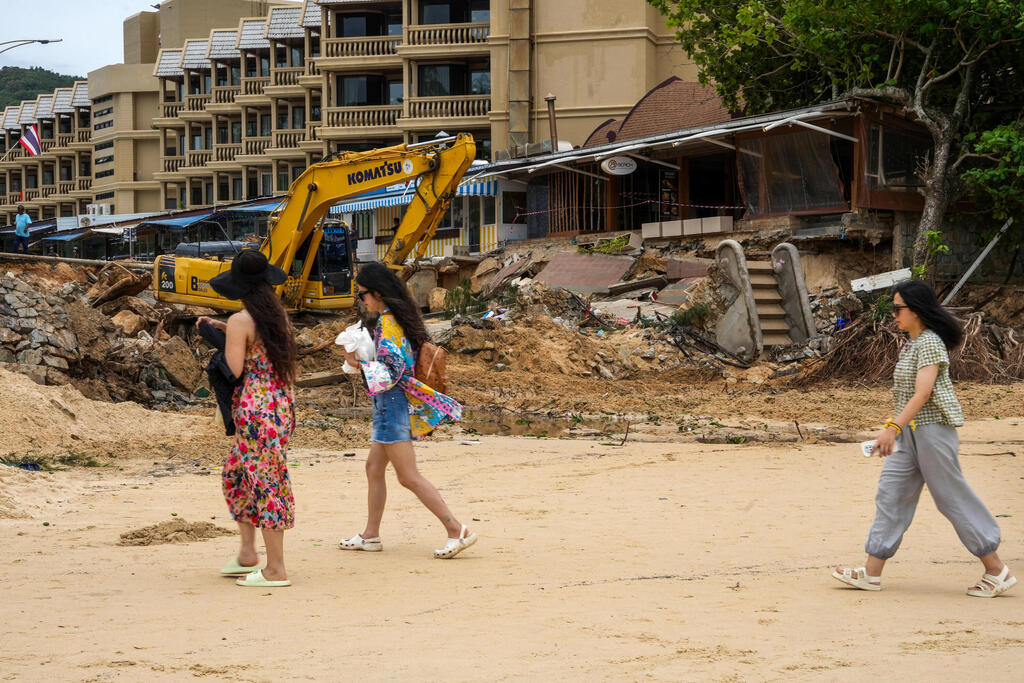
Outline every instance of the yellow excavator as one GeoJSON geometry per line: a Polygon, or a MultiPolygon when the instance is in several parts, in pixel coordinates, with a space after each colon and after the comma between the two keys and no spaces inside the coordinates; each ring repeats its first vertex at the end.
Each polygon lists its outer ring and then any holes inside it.
{"type": "MultiPolygon", "coordinates": [[[[287,272],[288,280],[277,288],[289,310],[330,311],[354,306],[354,240],[348,228],[325,221],[330,207],[345,199],[400,183],[408,183],[413,196],[382,262],[400,272],[409,254],[421,259],[456,193],[460,181],[475,157],[476,146],[472,135],[462,134],[425,142],[342,154],[334,159],[311,165],[293,182],[286,196],[269,218],[267,235],[259,246],[270,262],[287,272]]],[[[153,284],[157,300],[234,311],[242,307],[241,302],[224,299],[209,286],[209,279],[230,268],[230,260],[160,255],[154,264],[153,284]]]]}

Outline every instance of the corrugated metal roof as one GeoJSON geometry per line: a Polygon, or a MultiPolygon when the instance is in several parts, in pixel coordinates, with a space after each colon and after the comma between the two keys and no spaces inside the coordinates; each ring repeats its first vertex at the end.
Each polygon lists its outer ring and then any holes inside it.
{"type": "Polygon", "coordinates": [[[35,114],[37,120],[54,118],[53,107],[53,94],[48,95],[40,95],[37,101],[37,106],[35,114]]]}
{"type": "Polygon", "coordinates": [[[77,81],[73,87],[72,106],[75,107],[91,108],[91,101],[89,97],[88,86],[88,81],[77,81]]]}
{"type": "Polygon", "coordinates": [[[302,21],[301,23],[304,28],[318,29],[321,25],[321,11],[320,7],[315,0],[305,0],[302,21]]]}
{"type": "Polygon", "coordinates": [[[266,24],[266,20],[262,18],[257,19],[245,19],[241,22],[237,47],[242,50],[258,50],[265,49],[269,50],[270,46],[269,41],[265,38],[266,24]]]}
{"type": "Polygon", "coordinates": [[[182,49],[162,49],[159,54],[156,67],[154,73],[154,77],[178,77],[183,76],[183,70],[180,66],[182,53],[182,49]]]}
{"type": "Polygon", "coordinates": [[[232,60],[238,60],[242,57],[236,45],[238,41],[238,30],[215,30],[211,32],[207,57],[213,60],[221,61],[232,60]]]}
{"type": "Polygon", "coordinates": [[[37,102],[35,101],[24,101],[21,106],[18,122],[21,125],[29,125],[36,122],[35,113],[37,102]]]}
{"type": "Polygon", "coordinates": [[[300,23],[303,12],[302,7],[278,7],[271,10],[266,26],[266,32],[265,37],[276,40],[287,39],[304,38],[305,33],[300,23]]]}
{"type": "Polygon", "coordinates": [[[54,104],[53,109],[55,113],[73,113],[75,109],[71,106],[72,94],[72,88],[61,88],[54,91],[54,104]]]}
{"type": "Polygon", "coordinates": [[[2,119],[2,128],[6,130],[14,130],[19,129],[18,119],[20,108],[19,106],[8,106],[5,110],[2,119]]]}
{"type": "Polygon", "coordinates": [[[183,69],[202,70],[211,68],[210,60],[206,56],[209,45],[209,40],[188,40],[185,44],[180,65],[183,69]]]}

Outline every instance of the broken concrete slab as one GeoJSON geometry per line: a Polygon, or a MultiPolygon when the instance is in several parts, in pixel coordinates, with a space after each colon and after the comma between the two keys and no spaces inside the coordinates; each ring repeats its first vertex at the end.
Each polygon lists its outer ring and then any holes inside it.
{"type": "Polygon", "coordinates": [[[692,258],[688,259],[672,258],[666,259],[666,278],[670,280],[676,280],[694,278],[699,278],[707,275],[708,269],[714,262],[710,259],[700,259],[692,258]]]}
{"type": "Polygon", "coordinates": [[[866,277],[857,279],[851,281],[851,289],[855,292],[859,291],[868,292],[891,287],[901,282],[911,279],[912,275],[910,267],[898,270],[881,273],[866,277]]]}
{"type": "Polygon", "coordinates": [[[663,304],[678,307],[689,303],[690,299],[689,292],[703,277],[689,277],[680,280],[660,290],[656,295],[656,302],[663,304]]]}
{"type": "Polygon", "coordinates": [[[606,293],[609,286],[621,282],[636,260],[631,257],[565,252],[558,252],[535,279],[552,287],[559,287],[580,293],[606,293]]]}

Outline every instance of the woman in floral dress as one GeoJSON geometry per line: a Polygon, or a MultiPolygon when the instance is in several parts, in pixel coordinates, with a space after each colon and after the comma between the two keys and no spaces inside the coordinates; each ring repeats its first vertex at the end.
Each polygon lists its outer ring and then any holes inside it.
{"type": "Polygon", "coordinates": [[[236,426],[235,439],[223,469],[223,490],[229,510],[239,527],[241,543],[237,556],[220,572],[225,576],[244,576],[236,581],[241,586],[273,587],[290,585],[284,563],[283,532],[294,527],[294,500],[286,459],[288,442],[294,427],[294,380],[296,360],[296,349],[289,318],[272,286],[285,282],[285,272],[269,264],[261,252],[246,249],[232,261],[231,269],[210,280],[213,289],[227,298],[242,300],[245,309],[232,315],[225,324],[205,318],[199,319],[222,327],[226,332],[225,358],[232,373],[244,379],[235,391],[231,416],[236,426]],[[261,570],[255,544],[256,528],[261,530],[267,553],[267,565],[261,570]]]}
{"type": "Polygon", "coordinates": [[[373,403],[373,425],[370,450],[366,465],[368,484],[368,516],[364,532],[339,542],[339,547],[348,550],[381,551],[382,547],[379,531],[386,500],[385,471],[389,463],[394,466],[400,484],[412,491],[446,528],[448,537],[444,546],[433,553],[437,559],[450,559],[475,543],[478,538],[456,519],[437,490],[417,469],[412,441],[428,435],[440,424],[460,420],[462,408],[455,400],[429,387],[414,377],[415,358],[421,345],[429,339],[417,306],[405,284],[387,267],[376,262],[360,267],[356,279],[357,295],[366,311],[380,314],[373,333],[376,346],[376,360],[360,362],[353,353],[346,353],[346,361],[353,366],[362,368],[373,403]]]}

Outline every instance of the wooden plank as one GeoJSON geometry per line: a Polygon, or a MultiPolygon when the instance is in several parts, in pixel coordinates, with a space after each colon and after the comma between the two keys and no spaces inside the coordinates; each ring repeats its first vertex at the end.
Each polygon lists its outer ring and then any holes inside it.
{"type": "Polygon", "coordinates": [[[349,381],[346,373],[339,371],[324,371],[322,372],[308,373],[297,378],[295,382],[297,387],[313,387],[345,383],[349,381]]]}

